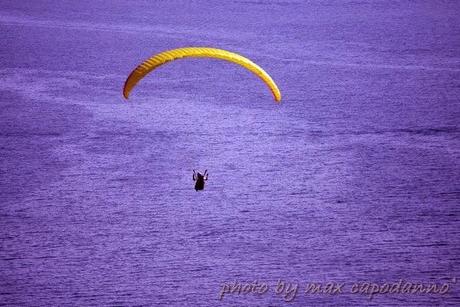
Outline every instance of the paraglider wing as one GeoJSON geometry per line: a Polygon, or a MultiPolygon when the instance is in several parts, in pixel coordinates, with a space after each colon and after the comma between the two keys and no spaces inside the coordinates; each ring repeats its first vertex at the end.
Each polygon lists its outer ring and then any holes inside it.
{"type": "Polygon", "coordinates": [[[281,94],[277,86],[271,77],[260,67],[249,59],[235,53],[220,49],[212,48],[189,47],[170,50],[155,55],[142,63],[130,74],[125,83],[123,91],[123,95],[127,99],[131,91],[140,80],[150,72],[167,62],[182,58],[191,57],[205,57],[221,59],[240,65],[257,75],[270,89],[276,101],[281,101],[281,94]]]}

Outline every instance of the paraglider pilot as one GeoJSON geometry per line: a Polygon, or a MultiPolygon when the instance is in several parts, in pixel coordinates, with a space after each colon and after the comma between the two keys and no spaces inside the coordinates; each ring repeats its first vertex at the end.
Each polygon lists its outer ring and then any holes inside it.
{"type": "Polygon", "coordinates": [[[206,169],[203,175],[199,172],[195,172],[197,171],[193,170],[193,180],[196,181],[195,185],[195,189],[196,191],[201,190],[205,189],[204,188],[205,181],[209,180],[208,179],[208,174],[206,169]]]}

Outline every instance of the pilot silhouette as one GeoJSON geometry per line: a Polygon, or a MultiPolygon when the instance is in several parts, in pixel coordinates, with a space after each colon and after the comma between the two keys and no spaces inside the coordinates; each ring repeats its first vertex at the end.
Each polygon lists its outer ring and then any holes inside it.
{"type": "Polygon", "coordinates": [[[206,169],[203,175],[199,172],[195,172],[197,171],[193,170],[193,180],[196,181],[195,185],[195,189],[196,191],[201,190],[205,189],[204,188],[205,181],[209,180],[208,179],[208,174],[206,169]]]}

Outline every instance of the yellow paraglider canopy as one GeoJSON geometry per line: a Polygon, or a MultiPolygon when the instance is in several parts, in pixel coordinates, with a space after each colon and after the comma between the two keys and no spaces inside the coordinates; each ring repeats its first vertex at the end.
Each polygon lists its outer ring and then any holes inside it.
{"type": "Polygon", "coordinates": [[[131,91],[140,80],[150,72],[160,66],[170,61],[182,58],[191,57],[207,57],[221,59],[240,65],[257,75],[269,88],[273,95],[275,100],[279,102],[281,99],[281,94],[277,86],[271,77],[259,66],[250,60],[242,56],[235,53],[220,49],[201,47],[189,47],[170,50],[159,53],[148,59],[141,64],[134,70],[130,74],[125,83],[123,91],[123,95],[127,99],[131,91]]]}

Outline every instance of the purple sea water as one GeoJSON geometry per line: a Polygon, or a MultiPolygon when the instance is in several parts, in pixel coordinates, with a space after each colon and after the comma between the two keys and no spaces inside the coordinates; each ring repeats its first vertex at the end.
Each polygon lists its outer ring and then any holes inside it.
{"type": "Polygon", "coordinates": [[[279,279],[299,283],[336,281],[346,285],[342,295],[305,295],[300,290],[292,306],[426,306],[459,304],[460,240],[460,127],[460,4],[455,1],[80,1],[3,1],[0,7],[0,305],[45,306],[165,305],[180,306],[280,306],[288,304],[272,291],[279,279]],[[278,106],[263,83],[241,67],[213,59],[184,60],[165,65],[139,83],[126,103],[120,91],[129,72],[153,53],[184,46],[212,46],[241,53],[265,68],[278,84],[284,97],[278,106]],[[373,297],[349,293],[353,282],[396,282],[401,279],[423,283],[451,284],[448,294],[383,294],[373,297]],[[226,282],[267,282],[271,288],[265,296],[227,294],[221,302],[217,296],[226,282]],[[208,169],[210,175],[204,192],[194,192],[191,169],[208,169]]]}

